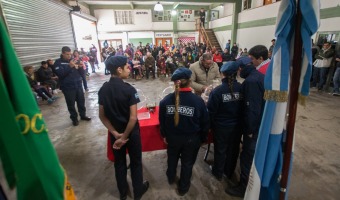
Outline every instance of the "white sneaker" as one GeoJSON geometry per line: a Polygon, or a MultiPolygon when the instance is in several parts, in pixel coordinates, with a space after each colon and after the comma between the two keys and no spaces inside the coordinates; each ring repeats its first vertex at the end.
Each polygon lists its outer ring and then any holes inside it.
{"type": "Polygon", "coordinates": [[[340,96],[340,93],[336,92],[333,92],[332,96],[340,96]]]}

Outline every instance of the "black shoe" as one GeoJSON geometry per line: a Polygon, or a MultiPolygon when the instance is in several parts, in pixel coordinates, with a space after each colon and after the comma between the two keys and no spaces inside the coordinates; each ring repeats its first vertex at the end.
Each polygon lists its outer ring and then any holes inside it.
{"type": "Polygon", "coordinates": [[[78,126],[79,125],[79,121],[77,120],[73,120],[73,123],[72,121],[73,126],[78,126]]]}
{"type": "Polygon", "coordinates": [[[178,189],[178,193],[180,196],[184,196],[188,191],[183,191],[178,189]]]}
{"type": "Polygon", "coordinates": [[[169,185],[171,185],[175,183],[175,178],[171,178],[167,177],[169,185]]]}
{"type": "Polygon", "coordinates": [[[120,200],[126,200],[127,199],[127,195],[120,195],[120,200]]]}
{"type": "Polygon", "coordinates": [[[142,185],[143,189],[142,187],[142,192],[140,196],[133,198],[136,200],[140,200],[141,198],[145,193],[148,189],[149,187],[149,183],[147,180],[143,182],[143,187],[142,185]]]}
{"type": "Polygon", "coordinates": [[[213,170],[213,166],[211,164],[209,167],[212,175],[219,181],[222,181],[222,177],[216,175],[213,170]]]}
{"type": "Polygon", "coordinates": [[[230,188],[228,188],[224,191],[228,194],[232,196],[240,197],[243,198],[245,194],[246,188],[244,186],[240,185],[238,185],[238,186],[230,188]]]}
{"type": "Polygon", "coordinates": [[[90,121],[91,119],[91,117],[85,116],[80,118],[82,119],[80,120],[90,121]]]}

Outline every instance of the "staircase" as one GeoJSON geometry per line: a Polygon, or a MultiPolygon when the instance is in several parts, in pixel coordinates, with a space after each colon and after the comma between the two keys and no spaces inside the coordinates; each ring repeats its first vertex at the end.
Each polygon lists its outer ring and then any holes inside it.
{"type": "Polygon", "coordinates": [[[215,46],[216,48],[216,50],[221,51],[222,51],[222,49],[217,39],[215,34],[212,29],[205,29],[205,31],[209,41],[210,41],[211,47],[211,48],[215,46]]]}

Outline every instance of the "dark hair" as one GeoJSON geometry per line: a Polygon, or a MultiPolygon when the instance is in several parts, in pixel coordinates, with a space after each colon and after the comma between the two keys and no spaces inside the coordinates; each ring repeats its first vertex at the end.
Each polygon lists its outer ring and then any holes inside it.
{"type": "Polygon", "coordinates": [[[68,46],[64,46],[63,48],[62,46],[62,53],[69,52],[71,52],[71,50],[68,46]]]}
{"type": "Polygon", "coordinates": [[[261,57],[264,59],[262,60],[267,60],[268,58],[268,51],[267,47],[266,47],[262,45],[257,45],[253,47],[248,51],[248,54],[256,58],[257,59],[259,59],[261,57]]]}
{"type": "Polygon", "coordinates": [[[227,78],[228,82],[228,87],[230,91],[232,98],[233,99],[235,99],[233,88],[233,84],[236,79],[237,73],[238,72],[236,72],[232,74],[228,74],[230,73],[223,72],[222,74],[227,78]]]}
{"type": "Polygon", "coordinates": [[[47,64],[47,61],[41,61],[41,65],[47,64]]]}

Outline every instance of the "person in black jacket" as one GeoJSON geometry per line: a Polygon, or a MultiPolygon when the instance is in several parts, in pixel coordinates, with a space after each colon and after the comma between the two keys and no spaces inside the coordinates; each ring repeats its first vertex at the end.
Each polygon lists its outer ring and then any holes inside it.
{"type": "Polygon", "coordinates": [[[240,166],[241,170],[240,179],[240,183],[235,187],[227,188],[225,192],[233,196],[243,197],[248,183],[249,174],[250,172],[257,141],[258,135],[263,113],[265,102],[263,98],[264,96],[264,75],[255,68],[251,62],[251,59],[248,57],[242,57],[236,61],[240,64],[240,76],[245,79],[241,86],[241,93],[243,96],[243,115],[242,127],[243,139],[242,151],[240,157],[240,166]]]}
{"type": "Polygon", "coordinates": [[[239,67],[239,63],[232,61],[225,63],[221,68],[221,72],[223,76],[222,85],[218,86],[210,93],[207,105],[211,121],[211,126],[214,136],[214,166],[212,166],[212,173],[220,182],[222,179],[224,173],[228,179],[231,179],[235,169],[239,152],[239,148],[242,134],[241,133],[242,95],[240,95],[241,85],[236,79],[237,74],[239,67]]]}
{"type": "Polygon", "coordinates": [[[204,28],[205,23],[205,19],[206,15],[205,10],[204,8],[201,8],[200,13],[200,26],[204,28]]]}
{"type": "Polygon", "coordinates": [[[54,92],[57,88],[57,83],[58,77],[53,74],[52,68],[49,67],[47,61],[42,61],[41,64],[41,66],[37,72],[38,77],[38,81],[43,82],[41,83],[46,84],[50,86],[51,86],[51,88],[54,92]]]}
{"type": "Polygon", "coordinates": [[[186,68],[182,67],[175,70],[175,71],[170,79],[175,82],[175,92],[168,95],[160,102],[159,111],[160,130],[165,143],[168,144],[167,150],[168,160],[168,166],[166,174],[168,179],[169,184],[175,183],[176,171],[179,158],[181,158],[181,170],[180,179],[178,183],[178,193],[182,196],[186,194],[190,187],[190,181],[192,174],[192,169],[197,157],[198,151],[202,142],[206,141],[209,125],[209,118],[207,110],[203,100],[199,97],[191,92],[190,83],[190,79],[192,72],[186,68]]]}
{"type": "Polygon", "coordinates": [[[101,121],[111,134],[110,135],[115,160],[114,164],[115,168],[115,172],[118,189],[120,193],[120,199],[126,199],[128,191],[127,172],[126,153],[128,149],[130,159],[131,173],[134,196],[135,200],[140,199],[144,193],[148,190],[149,184],[148,180],[143,182],[142,161],[142,155],[140,131],[137,115],[137,103],[140,102],[136,89],[129,84],[124,82],[123,79],[127,79],[131,72],[127,63],[128,59],[126,56],[114,56],[106,60],[105,64],[111,75],[110,81],[103,84],[98,93],[99,111],[99,117],[101,121]]]}
{"type": "Polygon", "coordinates": [[[90,117],[86,116],[86,112],[85,101],[84,93],[82,85],[82,74],[84,69],[75,61],[71,59],[72,53],[70,48],[65,45],[62,49],[62,53],[60,58],[56,60],[54,64],[55,72],[58,77],[60,81],[60,88],[64,95],[73,125],[75,126],[79,125],[78,114],[75,108],[75,102],[77,102],[78,111],[80,116],[81,120],[90,121],[91,119],[90,117]]]}

